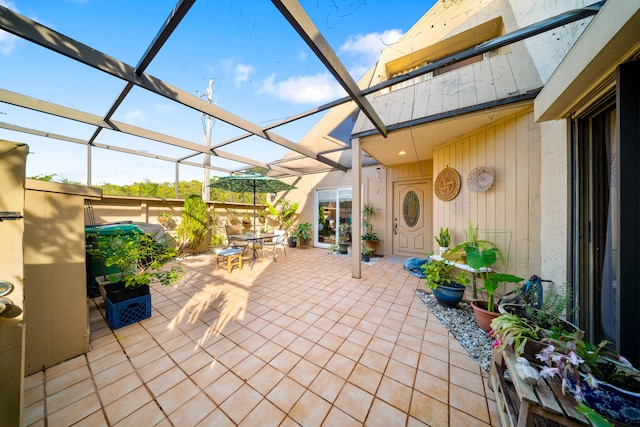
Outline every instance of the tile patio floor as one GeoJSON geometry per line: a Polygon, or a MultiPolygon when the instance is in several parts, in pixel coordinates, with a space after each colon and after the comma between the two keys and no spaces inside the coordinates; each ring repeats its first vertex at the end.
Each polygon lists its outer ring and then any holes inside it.
{"type": "Polygon", "coordinates": [[[487,376],[413,292],[423,282],[402,269],[401,261],[385,257],[362,267],[362,279],[351,279],[350,258],[329,255],[325,249],[290,249],[286,258],[279,254],[277,263],[260,259],[252,269],[215,271],[213,255],[192,257],[184,262],[187,272],[178,285],[171,287],[152,286],[152,318],[111,332],[98,298],[90,300],[91,351],[26,378],[24,426],[346,426],[473,426],[500,425],[493,393],[487,388],[487,376]]]}

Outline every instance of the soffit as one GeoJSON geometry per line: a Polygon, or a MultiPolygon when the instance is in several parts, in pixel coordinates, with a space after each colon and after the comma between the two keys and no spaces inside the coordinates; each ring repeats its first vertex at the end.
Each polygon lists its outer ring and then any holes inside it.
{"type": "Polygon", "coordinates": [[[487,110],[456,116],[449,119],[438,120],[430,123],[406,127],[398,130],[390,131],[386,139],[378,135],[367,136],[360,139],[362,149],[385,166],[392,166],[411,162],[428,160],[433,158],[433,149],[438,146],[457,139],[467,134],[472,133],[481,128],[492,124],[526,109],[531,107],[531,101],[506,105],[487,110]],[[399,151],[405,151],[406,155],[399,155],[399,151]]]}

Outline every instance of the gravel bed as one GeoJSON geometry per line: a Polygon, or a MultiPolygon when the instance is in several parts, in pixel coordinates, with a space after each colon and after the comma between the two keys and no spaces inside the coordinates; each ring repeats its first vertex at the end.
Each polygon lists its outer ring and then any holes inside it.
{"type": "Polygon", "coordinates": [[[487,336],[485,332],[478,328],[474,317],[473,310],[468,303],[462,302],[458,304],[456,308],[451,308],[445,307],[439,304],[433,295],[417,288],[416,293],[427,307],[441,322],[469,353],[474,360],[476,360],[482,369],[489,371],[493,340],[487,336]]]}

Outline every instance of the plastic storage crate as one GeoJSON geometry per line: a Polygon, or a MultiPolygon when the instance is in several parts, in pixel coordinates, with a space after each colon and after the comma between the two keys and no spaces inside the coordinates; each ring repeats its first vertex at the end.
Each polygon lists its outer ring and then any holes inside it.
{"type": "Polygon", "coordinates": [[[105,308],[107,320],[111,329],[117,329],[140,321],[151,317],[151,295],[144,295],[139,297],[134,298],[120,302],[112,303],[106,295],[105,298],[105,308]]]}

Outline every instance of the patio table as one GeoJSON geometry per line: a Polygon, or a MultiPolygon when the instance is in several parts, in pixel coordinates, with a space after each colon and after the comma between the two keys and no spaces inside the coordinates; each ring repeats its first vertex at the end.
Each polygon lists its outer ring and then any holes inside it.
{"type": "Polygon", "coordinates": [[[266,239],[271,239],[278,236],[276,234],[270,233],[255,233],[257,234],[249,233],[245,233],[243,234],[230,235],[229,239],[249,242],[253,242],[252,249],[252,258],[250,268],[252,268],[257,258],[257,253],[258,247],[257,243],[260,243],[260,247],[262,247],[262,241],[266,239]]]}

